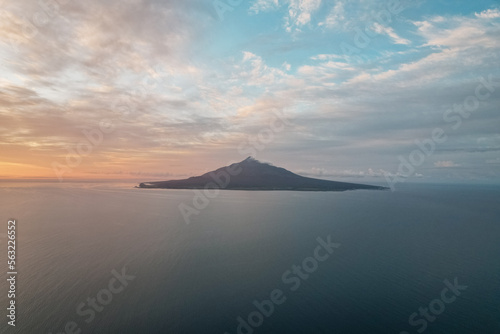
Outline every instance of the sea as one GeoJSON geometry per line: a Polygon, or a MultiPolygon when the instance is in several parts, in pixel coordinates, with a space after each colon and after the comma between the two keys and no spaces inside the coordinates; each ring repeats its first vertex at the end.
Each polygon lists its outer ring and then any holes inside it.
{"type": "Polygon", "coordinates": [[[301,192],[287,191],[223,191],[206,193],[188,190],[136,189],[133,183],[95,183],[3,182],[0,186],[1,253],[3,273],[0,295],[2,318],[0,333],[86,333],[247,334],[256,333],[401,334],[424,333],[469,334],[500,333],[500,186],[460,184],[402,184],[394,191],[301,192]],[[7,264],[8,220],[15,220],[15,298],[8,297],[10,285],[7,264]],[[15,301],[15,326],[9,325],[9,319],[11,300],[15,301]]]}

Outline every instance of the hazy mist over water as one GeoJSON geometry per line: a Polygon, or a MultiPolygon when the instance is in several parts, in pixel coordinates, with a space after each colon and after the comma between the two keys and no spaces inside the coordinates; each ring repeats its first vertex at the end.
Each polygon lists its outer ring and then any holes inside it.
{"type": "MultiPolygon", "coordinates": [[[[500,186],[401,184],[396,191],[302,192],[221,191],[199,215],[193,216],[191,224],[186,224],[178,208],[180,202],[192,205],[193,191],[134,189],[131,184],[37,183],[3,183],[0,189],[0,209],[5,219],[16,218],[18,286],[17,315],[15,333],[62,333],[67,323],[73,321],[86,333],[237,333],[238,317],[245,319],[257,309],[252,303],[270,298],[271,291],[279,288],[287,299],[282,305],[274,305],[274,312],[253,333],[415,333],[422,327],[409,325],[409,316],[440,296],[445,280],[451,282],[455,279],[467,288],[432,321],[428,321],[424,333],[500,333],[500,186]],[[341,245],[305,279],[295,291],[281,279],[284,273],[314,254],[319,238],[326,239],[341,245]],[[88,316],[77,315],[77,306],[109,286],[114,270],[136,277],[87,323],[88,316]]],[[[2,283],[1,305],[7,305],[5,283],[2,283]]],[[[2,245],[7,240],[5,224],[1,235],[2,245]]]]}

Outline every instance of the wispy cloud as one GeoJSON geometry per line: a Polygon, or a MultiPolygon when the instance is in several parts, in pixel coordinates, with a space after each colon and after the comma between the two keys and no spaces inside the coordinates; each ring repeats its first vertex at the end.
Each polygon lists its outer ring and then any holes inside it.
{"type": "Polygon", "coordinates": [[[333,7],[331,9],[327,17],[326,17],[324,21],[319,23],[319,26],[324,26],[330,29],[339,27],[344,23],[346,18],[345,17],[346,13],[345,12],[345,6],[343,1],[337,1],[333,7]]]}
{"type": "Polygon", "coordinates": [[[402,44],[406,45],[411,43],[410,41],[401,37],[397,35],[392,27],[382,26],[382,25],[378,23],[374,23],[373,27],[374,31],[380,34],[384,34],[388,36],[397,44],[402,44]]]}

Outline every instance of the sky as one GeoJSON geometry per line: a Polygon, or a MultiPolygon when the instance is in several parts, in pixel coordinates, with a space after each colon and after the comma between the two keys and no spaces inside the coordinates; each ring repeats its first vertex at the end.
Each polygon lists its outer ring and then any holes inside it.
{"type": "Polygon", "coordinates": [[[146,181],[172,179],[200,174],[251,156],[303,175],[331,179],[367,181],[500,182],[500,1],[410,0],[181,0],[2,0],[0,9],[0,179],[136,179],[146,181]]]}

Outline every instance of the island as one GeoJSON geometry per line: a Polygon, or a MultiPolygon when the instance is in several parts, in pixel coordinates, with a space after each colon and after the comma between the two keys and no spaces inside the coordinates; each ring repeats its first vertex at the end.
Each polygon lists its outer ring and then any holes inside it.
{"type": "Polygon", "coordinates": [[[137,188],[176,189],[215,189],[238,190],[264,190],[268,191],[273,190],[306,191],[340,191],[364,189],[369,190],[386,190],[389,188],[378,186],[341,182],[306,177],[298,175],[283,168],[274,166],[268,163],[263,163],[251,157],[249,157],[243,161],[226,166],[202,175],[179,180],[148,182],[141,183],[137,188]]]}

